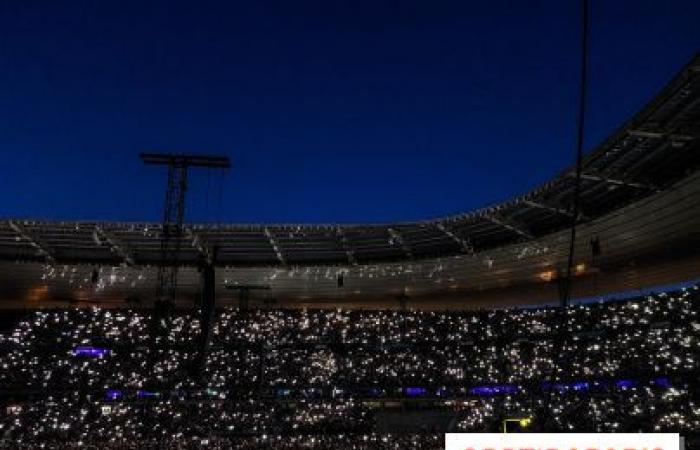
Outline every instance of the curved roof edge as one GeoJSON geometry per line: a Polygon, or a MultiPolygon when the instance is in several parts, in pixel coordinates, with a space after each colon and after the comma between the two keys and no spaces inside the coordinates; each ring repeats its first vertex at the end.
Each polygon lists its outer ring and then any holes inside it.
{"type": "MultiPolygon", "coordinates": [[[[192,255],[184,255],[183,265],[195,260],[201,248],[217,248],[223,265],[348,265],[428,258],[479,252],[548,235],[569,227],[573,219],[570,206],[573,198],[574,171],[570,166],[552,179],[519,196],[468,212],[419,221],[354,224],[187,224],[184,237],[191,245],[192,255]]],[[[582,180],[580,222],[588,222],[648,196],[664,190],[700,168],[700,55],[697,55],[643,108],[585,157],[582,180]]],[[[158,246],[160,224],[137,222],[77,221],[49,221],[22,219],[6,219],[0,222],[0,259],[62,261],[69,263],[118,264],[130,261],[134,264],[159,264],[154,248],[158,246]]]]}

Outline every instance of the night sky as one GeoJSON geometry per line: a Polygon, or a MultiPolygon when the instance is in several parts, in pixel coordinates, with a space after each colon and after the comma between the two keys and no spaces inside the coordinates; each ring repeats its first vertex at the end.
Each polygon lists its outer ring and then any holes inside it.
{"type": "MultiPolygon", "coordinates": [[[[375,222],[425,219],[473,209],[519,194],[552,177],[573,162],[579,57],[580,16],[578,1],[398,1],[364,0],[184,2],[0,0],[0,217],[82,220],[161,220],[165,169],[143,166],[136,155],[145,150],[228,154],[234,165],[227,175],[202,169],[192,172],[187,214],[188,221],[267,222],[375,222]]],[[[588,151],[642,107],[700,48],[700,1],[613,1],[591,0],[590,97],[586,145],[588,151]]]]}

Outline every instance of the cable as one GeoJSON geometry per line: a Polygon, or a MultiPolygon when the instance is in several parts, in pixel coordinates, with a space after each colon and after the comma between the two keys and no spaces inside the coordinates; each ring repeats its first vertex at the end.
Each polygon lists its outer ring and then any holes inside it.
{"type": "Polygon", "coordinates": [[[572,277],[572,271],[574,262],[576,233],[580,206],[581,176],[582,172],[586,103],[588,60],[588,0],[582,0],[582,19],[581,66],[579,100],[579,104],[577,124],[576,163],[575,182],[572,215],[570,242],[566,274],[562,287],[560,295],[560,302],[562,307],[568,306],[571,297],[572,277]]]}
{"type": "Polygon", "coordinates": [[[224,181],[228,173],[228,169],[221,169],[219,172],[219,181],[217,197],[216,202],[217,216],[217,220],[220,224],[222,220],[223,199],[224,189],[223,191],[224,185],[224,181]]]}
{"type": "MultiPolygon", "coordinates": [[[[571,224],[571,228],[566,276],[560,283],[560,311],[561,324],[556,333],[556,337],[552,343],[553,357],[554,364],[549,368],[548,375],[543,379],[548,380],[549,386],[541,393],[543,400],[541,404],[542,408],[537,414],[540,427],[546,428],[552,417],[552,399],[558,377],[555,367],[560,367],[567,350],[567,344],[569,321],[569,312],[568,308],[571,294],[572,278],[572,271],[574,259],[576,235],[580,204],[581,178],[583,159],[583,146],[584,138],[588,55],[588,0],[581,0],[582,14],[581,47],[581,66],[578,115],[577,120],[576,163],[575,182],[571,224]]],[[[533,396],[533,405],[535,400],[533,396]]]]}
{"type": "Polygon", "coordinates": [[[206,195],[206,202],[205,221],[211,221],[210,210],[210,195],[211,173],[212,168],[207,168],[207,174],[206,195]]]}

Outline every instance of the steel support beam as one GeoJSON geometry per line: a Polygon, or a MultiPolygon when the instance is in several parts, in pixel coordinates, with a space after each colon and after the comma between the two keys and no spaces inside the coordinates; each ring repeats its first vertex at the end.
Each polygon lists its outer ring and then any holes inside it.
{"type": "Polygon", "coordinates": [[[239,297],[239,310],[242,314],[246,313],[249,307],[250,297],[251,291],[256,290],[269,290],[271,289],[270,285],[257,285],[253,284],[247,285],[240,285],[235,284],[231,285],[226,285],[226,289],[231,290],[238,291],[239,297]]]}
{"type": "Polygon", "coordinates": [[[461,238],[451,231],[445,227],[445,226],[442,222],[438,222],[436,225],[438,229],[459,244],[461,248],[464,253],[475,254],[475,250],[472,244],[466,240],[461,238]]]}
{"type": "Polygon", "coordinates": [[[200,268],[200,285],[201,289],[200,298],[200,333],[198,337],[198,352],[195,361],[192,373],[199,380],[203,373],[210,344],[216,304],[216,276],[215,267],[209,263],[205,263],[200,268]]]}
{"type": "Polygon", "coordinates": [[[522,225],[516,224],[510,220],[506,218],[501,216],[497,216],[493,214],[486,214],[482,216],[495,224],[500,226],[528,239],[533,239],[534,236],[522,225]]]}
{"type": "MultiPolygon", "coordinates": [[[[537,202],[530,200],[523,200],[523,204],[535,208],[549,211],[553,213],[572,218],[573,214],[569,211],[565,209],[537,202]]],[[[579,214],[579,219],[583,219],[586,217],[582,214],[579,214]]]]}
{"type": "Polygon", "coordinates": [[[168,171],[162,229],[160,238],[161,250],[161,261],[158,272],[158,284],[156,294],[157,302],[164,302],[174,305],[176,296],[181,240],[184,228],[185,198],[187,188],[188,170],[192,167],[219,168],[224,169],[230,168],[229,157],[214,155],[177,154],[167,153],[140,153],[140,159],[147,165],[157,165],[167,167],[168,171]]]}
{"type": "Polygon", "coordinates": [[[139,157],[145,164],[158,165],[188,167],[197,167],[218,168],[227,169],[231,167],[230,159],[224,156],[212,155],[181,154],[161,153],[140,153],[139,157]]]}
{"type": "Polygon", "coordinates": [[[673,140],[682,141],[690,141],[694,139],[694,136],[685,134],[680,134],[672,132],[659,130],[647,130],[632,129],[626,131],[630,136],[642,138],[662,138],[666,136],[673,140]]]}
{"type": "MultiPolygon", "coordinates": [[[[581,178],[585,180],[604,182],[614,185],[629,187],[639,189],[655,191],[659,190],[658,188],[652,185],[644,183],[622,179],[606,177],[592,174],[582,173],[581,178]]],[[[572,171],[568,176],[576,176],[572,171]]]]}
{"type": "Polygon", "coordinates": [[[413,253],[409,246],[405,241],[398,231],[391,227],[387,229],[391,237],[392,241],[400,246],[408,258],[413,258],[413,253]]]}
{"type": "Polygon", "coordinates": [[[55,263],[56,259],[53,252],[50,247],[37,236],[34,235],[30,232],[21,224],[12,220],[8,220],[7,223],[20,238],[28,242],[32,247],[36,249],[37,253],[45,258],[46,262],[55,263]]]}
{"type": "MultiPolygon", "coordinates": [[[[230,167],[229,157],[211,155],[169,154],[140,153],[140,157],[144,164],[164,166],[168,169],[163,218],[160,239],[161,260],[158,269],[158,282],[150,328],[150,334],[153,348],[157,345],[159,340],[165,338],[170,327],[176,299],[182,235],[184,230],[185,198],[188,185],[188,170],[192,167],[221,168],[226,169],[230,167]]],[[[209,301],[214,302],[214,271],[213,266],[210,262],[206,267],[203,277],[203,305],[207,307],[209,301]]],[[[202,329],[202,341],[200,358],[204,353],[208,344],[208,330],[202,329]]],[[[202,326],[208,326],[205,308],[202,308],[202,326]]]]}
{"type": "Polygon", "coordinates": [[[186,236],[191,242],[191,246],[197,250],[200,256],[204,262],[208,265],[213,264],[213,258],[211,249],[203,244],[203,241],[201,237],[189,227],[184,227],[183,230],[186,236]]]}
{"type": "Polygon", "coordinates": [[[354,252],[346,236],[341,227],[336,227],[336,233],[340,239],[341,245],[346,254],[349,265],[358,265],[354,257],[354,252]]]}
{"type": "Polygon", "coordinates": [[[655,131],[644,130],[636,129],[627,129],[627,134],[633,137],[646,138],[660,138],[665,137],[666,133],[655,131]]]}
{"type": "Polygon", "coordinates": [[[135,266],[135,263],[132,252],[122,243],[115,237],[103,229],[99,224],[94,227],[94,233],[97,238],[96,240],[100,246],[103,242],[108,244],[111,252],[119,256],[125,265],[131,267],[135,266]]]}
{"type": "Polygon", "coordinates": [[[270,231],[266,226],[264,229],[264,233],[268,239],[270,244],[272,247],[280,264],[286,265],[286,261],[283,254],[278,245],[276,240],[270,231]]]}
{"type": "Polygon", "coordinates": [[[157,297],[159,301],[164,301],[174,304],[176,297],[177,283],[181,245],[181,239],[183,228],[188,169],[188,166],[168,166],[168,179],[162,229],[160,238],[161,248],[161,263],[158,274],[158,286],[157,297]]]}

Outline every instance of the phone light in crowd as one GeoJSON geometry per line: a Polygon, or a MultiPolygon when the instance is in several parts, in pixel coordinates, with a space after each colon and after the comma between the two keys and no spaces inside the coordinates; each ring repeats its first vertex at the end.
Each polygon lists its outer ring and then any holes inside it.
{"type": "Polygon", "coordinates": [[[23,409],[21,405],[10,405],[6,407],[6,414],[9,415],[18,415],[22,413],[22,409],[23,409]]]}

